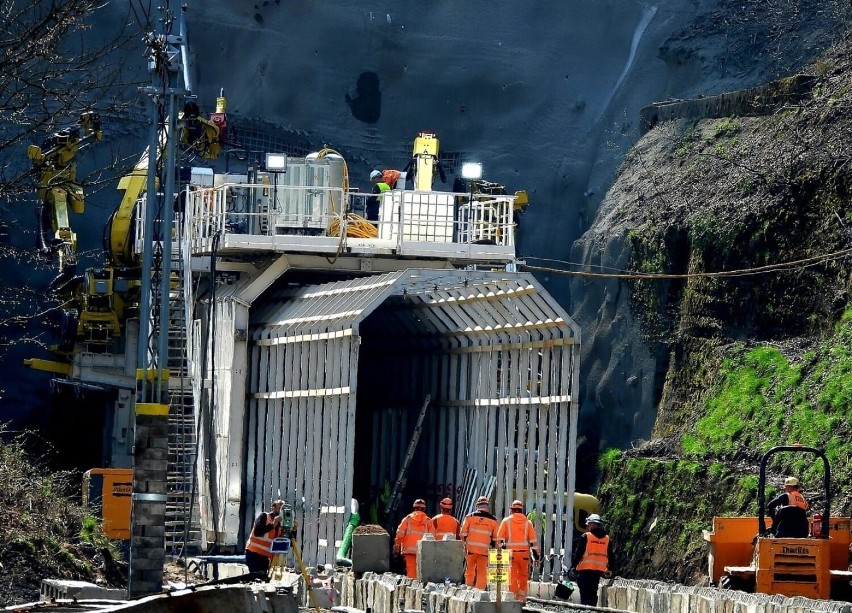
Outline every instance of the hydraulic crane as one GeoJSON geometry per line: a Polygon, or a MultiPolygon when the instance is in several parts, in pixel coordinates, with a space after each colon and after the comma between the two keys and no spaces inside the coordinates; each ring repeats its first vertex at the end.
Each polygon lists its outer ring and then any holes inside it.
{"type": "Polygon", "coordinates": [[[39,227],[37,248],[42,252],[56,254],[59,273],[52,286],[68,281],[76,275],[77,255],[77,237],[70,224],[69,209],[78,214],[84,213],[84,191],[77,179],[77,165],[75,160],[78,153],[87,143],[100,141],[103,137],[99,115],[93,111],[83,112],[75,126],[63,128],[48,137],[42,145],[30,145],[27,154],[39,176],[39,186],[38,193],[40,200],[38,211],[39,227]],[[52,233],[49,239],[45,236],[48,232],[52,233]]]}
{"type": "MultiPolygon", "coordinates": [[[[91,140],[102,140],[100,120],[96,112],[83,113],[77,126],[59,131],[46,140],[42,147],[32,145],[27,154],[40,171],[39,193],[45,228],[40,234],[39,247],[57,252],[60,265],[60,275],[51,283],[51,289],[62,296],[65,303],[59,344],[52,349],[60,355],[68,355],[77,350],[79,344],[104,346],[120,335],[122,322],[138,313],[141,267],[141,258],[134,248],[134,231],[137,203],[148,185],[149,149],[145,150],[132,170],[118,181],[118,190],[123,193],[121,200],[105,226],[103,239],[104,263],[101,267],[87,269],[83,275],[76,275],[76,235],[70,227],[68,208],[83,214],[83,188],[76,181],[76,167],[73,160],[82,145],[91,140]],[[54,233],[52,241],[43,240],[48,222],[54,233]]],[[[186,102],[178,123],[177,131],[182,148],[205,159],[216,159],[220,154],[227,128],[226,100],[223,92],[217,99],[215,112],[208,119],[201,116],[195,101],[186,102]]],[[[35,359],[26,361],[31,367],[52,372],[67,372],[67,365],[44,360],[35,359]]],[[[164,146],[166,135],[164,131],[160,136],[159,149],[164,146]]],[[[158,167],[162,157],[159,150],[155,153],[158,167]]]]}

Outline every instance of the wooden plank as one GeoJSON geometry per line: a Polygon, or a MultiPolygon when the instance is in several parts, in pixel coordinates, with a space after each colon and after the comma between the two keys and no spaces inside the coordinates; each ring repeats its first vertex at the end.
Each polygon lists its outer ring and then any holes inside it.
{"type": "MultiPolygon", "coordinates": [[[[331,492],[332,504],[343,507],[345,511],[340,521],[335,524],[333,535],[335,549],[339,546],[338,542],[342,540],[345,523],[348,519],[350,510],[350,500],[345,498],[344,482],[345,478],[346,423],[346,404],[348,400],[348,395],[342,395],[334,399],[333,408],[335,450],[332,459],[333,468],[331,492]]],[[[335,378],[338,385],[342,386],[348,384],[349,352],[349,337],[339,339],[336,344],[339,355],[335,378]]]]}
{"type": "MultiPolygon", "coordinates": [[[[508,431],[509,423],[509,406],[499,406],[496,410],[492,409],[496,414],[497,420],[497,439],[496,443],[497,459],[496,469],[494,475],[497,479],[497,487],[495,501],[495,515],[500,517],[507,505],[507,499],[511,501],[511,490],[510,473],[513,459],[509,449],[508,431]]],[[[506,388],[507,380],[506,370],[508,366],[504,353],[499,349],[494,355],[498,363],[491,366],[498,366],[493,375],[496,379],[496,389],[492,391],[490,397],[501,395],[506,388]]]]}
{"type": "MultiPolygon", "coordinates": [[[[569,449],[570,445],[568,434],[569,422],[570,421],[567,403],[559,403],[558,445],[563,449],[569,449]]],[[[558,369],[559,392],[566,391],[565,386],[569,385],[570,380],[569,365],[569,360],[564,359],[563,353],[556,364],[558,369]]],[[[574,470],[574,466],[566,466],[563,453],[558,455],[557,482],[556,488],[558,492],[566,491],[565,475],[568,470],[574,470]]],[[[570,548],[570,542],[563,540],[562,524],[566,517],[561,504],[557,508],[557,530],[556,537],[559,542],[564,542],[565,546],[570,548]]],[[[570,511],[573,504],[572,498],[574,492],[568,491],[569,496],[568,507],[565,511],[570,511]]],[[[569,521],[573,518],[569,517],[569,521]]]]}
{"type": "MultiPolygon", "coordinates": [[[[270,467],[269,487],[272,499],[277,498],[281,485],[282,474],[281,470],[280,455],[282,445],[281,402],[273,400],[269,405],[269,421],[267,443],[267,456],[270,467]]],[[[282,366],[279,355],[278,347],[271,347],[269,353],[269,377],[270,381],[269,386],[273,391],[281,389],[283,379],[282,366]]]]}
{"type": "MultiPolygon", "coordinates": [[[[334,430],[335,423],[331,397],[324,397],[319,400],[319,409],[322,433],[320,440],[320,469],[317,475],[319,481],[317,489],[318,493],[317,499],[320,510],[318,529],[318,555],[317,562],[323,562],[330,559],[334,560],[334,540],[333,535],[336,513],[330,511],[337,508],[336,501],[332,499],[331,491],[334,478],[335,466],[332,459],[336,457],[335,449],[336,443],[334,430]],[[322,546],[322,540],[327,544],[322,546]]],[[[325,387],[329,386],[337,367],[337,357],[327,353],[328,343],[325,341],[315,342],[317,346],[317,367],[325,370],[325,381],[317,381],[325,387]]]]}
{"type": "MultiPolygon", "coordinates": [[[[252,484],[256,492],[256,498],[258,502],[258,508],[253,509],[251,514],[253,519],[259,511],[259,509],[264,507],[267,501],[265,490],[268,470],[267,461],[267,448],[266,450],[268,431],[267,425],[268,413],[268,401],[259,401],[258,423],[259,433],[257,444],[258,457],[259,461],[255,480],[252,484]]],[[[259,370],[258,391],[269,391],[269,353],[267,349],[261,349],[259,370]]]]}
{"type": "MultiPolygon", "coordinates": [[[[546,444],[548,472],[545,487],[548,495],[556,504],[548,504],[547,508],[555,510],[564,505],[563,498],[563,492],[558,491],[556,487],[557,459],[557,449],[559,449],[557,437],[557,426],[558,404],[552,404],[547,407],[547,419],[546,444]]],[[[553,350],[549,348],[541,349],[542,393],[550,394],[551,373],[553,362],[553,350]]],[[[548,549],[542,551],[555,555],[563,544],[557,541],[555,523],[548,510],[548,523],[551,527],[549,534],[548,549]]]]}
{"type": "MultiPolygon", "coordinates": [[[[259,404],[264,401],[253,400],[249,393],[247,439],[245,443],[247,447],[247,459],[244,476],[246,496],[242,513],[242,530],[237,543],[242,545],[247,537],[247,529],[251,526],[253,511],[259,502],[255,488],[258,458],[259,404]]],[[[250,393],[257,390],[259,375],[258,363],[260,359],[259,354],[261,350],[255,345],[251,350],[249,379],[250,393]]],[[[199,461],[199,465],[203,467],[203,462],[199,461]]],[[[200,411],[195,415],[200,416],[200,411]]]]}
{"type": "MultiPolygon", "coordinates": [[[[456,485],[455,498],[459,497],[461,485],[464,479],[464,473],[467,466],[467,454],[470,450],[471,442],[468,436],[471,420],[472,410],[468,408],[457,408],[453,410],[457,417],[458,428],[455,438],[455,463],[453,475],[453,480],[456,485]]],[[[465,370],[469,361],[469,356],[453,356],[445,355],[442,360],[450,367],[457,371],[465,370]]],[[[450,388],[448,383],[448,388],[446,398],[451,399],[459,399],[459,390],[450,388]]]]}
{"type": "MultiPolygon", "coordinates": [[[[539,433],[538,429],[541,409],[539,405],[526,406],[526,412],[528,423],[528,431],[526,445],[529,455],[526,468],[527,472],[525,482],[525,486],[531,498],[527,504],[534,506],[540,510],[542,506],[542,489],[537,482],[538,475],[542,473],[544,465],[543,449],[539,455],[539,449],[536,443],[539,433]]],[[[521,395],[530,393],[533,385],[532,371],[533,367],[531,349],[520,350],[521,358],[521,375],[520,379],[521,395]]]]}
{"type": "MultiPolygon", "coordinates": [[[[288,444],[287,455],[285,499],[291,504],[295,505],[299,479],[299,470],[304,452],[303,442],[299,428],[299,398],[284,398],[282,405],[286,418],[285,423],[288,430],[288,444]]],[[[287,344],[285,347],[283,368],[284,376],[283,384],[285,389],[290,389],[295,386],[298,380],[298,367],[302,344],[287,344]]]]}
{"type": "MultiPolygon", "coordinates": [[[[345,407],[346,413],[345,427],[346,439],[343,468],[343,499],[347,502],[353,498],[353,484],[355,459],[354,455],[356,422],[357,378],[359,358],[360,337],[352,337],[348,343],[349,355],[348,362],[348,373],[344,371],[347,384],[350,389],[350,394],[346,399],[345,407]]],[[[362,517],[369,516],[362,511],[362,517]]]]}
{"type": "MultiPolygon", "coordinates": [[[[309,412],[308,418],[311,425],[312,441],[308,448],[311,452],[311,464],[306,466],[306,512],[313,522],[308,526],[306,538],[313,547],[313,559],[306,563],[316,564],[321,554],[318,542],[320,526],[320,509],[322,504],[319,485],[322,479],[322,450],[324,445],[323,432],[323,397],[309,398],[308,408],[309,412]]],[[[306,387],[320,387],[325,368],[324,359],[319,358],[318,343],[310,343],[309,351],[307,381],[306,387]]]]}
{"type": "MultiPolygon", "coordinates": [[[[528,423],[526,408],[515,405],[510,409],[510,453],[514,451],[515,460],[512,473],[514,483],[512,487],[514,491],[513,498],[520,498],[527,506],[526,477],[526,468],[531,450],[526,448],[528,423]],[[511,436],[512,424],[515,428],[514,437],[511,436]]],[[[520,352],[516,350],[505,351],[509,358],[509,381],[507,397],[517,399],[520,386],[521,375],[520,371],[522,367],[520,352]]]]}

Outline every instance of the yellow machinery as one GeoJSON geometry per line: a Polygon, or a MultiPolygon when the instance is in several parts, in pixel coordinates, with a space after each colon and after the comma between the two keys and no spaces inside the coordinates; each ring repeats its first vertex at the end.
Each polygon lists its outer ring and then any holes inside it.
{"type": "Polygon", "coordinates": [[[434,133],[426,132],[421,132],[415,139],[413,147],[414,169],[414,189],[427,191],[432,189],[432,185],[434,180],[434,174],[438,166],[439,141],[437,137],[434,133]]]}
{"type": "Polygon", "coordinates": [[[82,114],[76,126],[60,130],[49,137],[41,146],[30,144],[27,154],[39,176],[38,194],[40,199],[39,216],[40,221],[39,236],[39,248],[44,251],[56,253],[61,279],[70,279],[76,272],[77,255],[77,238],[70,225],[69,209],[78,214],[84,213],[84,196],[82,187],[77,181],[77,166],[74,161],[78,152],[86,143],[103,139],[99,115],[93,111],[82,114]],[[45,235],[48,225],[53,236],[46,240],[45,235]]]}
{"type": "Polygon", "coordinates": [[[83,505],[94,510],[99,510],[103,523],[103,531],[108,538],[116,540],[130,540],[131,503],[133,474],[132,469],[96,468],[85,472],[83,476],[83,505]]]}
{"type": "MultiPolygon", "coordinates": [[[[42,147],[31,145],[27,153],[35,168],[40,169],[39,196],[43,203],[42,207],[49,215],[54,235],[48,246],[58,254],[61,272],[52,285],[70,308],[65,310],[67,322],[63,322],[63,337],[53,350],[59,354],[68,354],[77,350],[76,343],[100,345],[111,343],[121,332],[121,323],[137,309],[141,274],[139,258],[133,248],[136,204],[147,186],[149,150],[144,152],[132,170],[119,180],[118,188],[123,194],[120,203],[109,219],[104,236],[105,266],[98,268],[88,269],[82,277],[76,277],[76,236],[69,224],[68,206],[78,214],[84,211],[83,189],[76,181],[76,166],[73,161],[79,149],[87,140],[102,140],[100,120],[96,113],[90,112],[82,115],[78,126],[58,132],[50,137],[42,147]]],[[[209,160],[219,156],[224,141],[222,135],[227,128],[226,99],[221,94],[210,120],[201,117],[195,102],[186,103],[179,127],[179,138],[183,148],[209,160]]],[[[56,373],[67,372],[66,364],[34,359],[25,361],[30,367],[56,373]]],[[[166,136],[163,132],[160,139],[160,148],[165,146],[166,136]]]]}
{"type": "MultiPolygon", "coordinates": [[[[600,513],[601,506],[599,501],[595,496],[588,494],[575,492],[573,504],[573,523],[575,534],[579,534],[586,531],[585,520],[588,515],[595,513],[600,513]]],[[[532,510],[527,516],[539,530],[543,521],[547,521],[538,510],[532,510]]],[[[526,490],[513,490],[512,497],[522,500],[526,498],[526,490]]],[[[567,492],[563,494],[563,502],[567,507],[568,496],[567,492]]]]}
{"type": "MultiPolygon", "coordinates": [[[[746,591],[789,596],[802,596],[815,599],[846,598],[850,595],[849,583],[852,575],[849,571],[850,518],[830,517],[830,468],[823,451],[810,447],[793,445],[773,447],[763,457],[760,464],[758,517],[713,517],[713,531],[703,531],[709,548],[709,571],[711,582],[722,587],[746,591]],[[822,515],[816,514],[809,518],[804,517],[810,534],[800,538],[779,537],[772,533],[772,521],[765,517],[765,481],[766,465],[770,457],[779,452],[802,452],[814,454],[823,460],[825,503],[822,515]]],[[[779,520],[777,528],[781,532],[779,520]]]]}
{"type": "Polygon", "coordinates": [[[102,268],[100,269],[88,269],[85,274],[85,291],[82,297],[82,304],[77,331],[78,338],[87,343],[108,343],[115,337],[119,336],[121,331],[118,315],[116,311],[113,272],[113,268],[102,268]]]}

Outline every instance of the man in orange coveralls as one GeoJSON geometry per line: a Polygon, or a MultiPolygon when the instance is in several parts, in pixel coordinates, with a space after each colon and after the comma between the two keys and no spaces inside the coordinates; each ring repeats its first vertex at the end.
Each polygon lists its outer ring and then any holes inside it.
{"type": "Polygon", "coordinates": [[[482,496],[476,500],[476,511],[466,516],[463,523],[460,534],[465,544],[466,563],[465,572],[465,581],[466,585],[484,590],[487,585],[487,569],[489,550],[497,537],[498,520],[489,511],[489,498],[482,496]]]}
{"type": "Polygon", "coordinates": [[[417,544],[427,533],[434,534],[434,524],[425,512],[427,503],[422,499],[416,499],[413,504],[413,511],[402,519],[396,532],[393,550],[395,554],[402,554],[405,562],[407,576],[411,578],[417,578],[417,544]]]}
{"type": "Polygon", "coordinates": [[[435,540],[443,540],[448,534],[452,539],[459,540],[459,521],[452,515],[453,503],[450,498],[445,498],[440,501],[440,513],[432,518],[433,524],[435,528],[435,540]]]}
{"type": "Polygon", "coordinates": [[[514,500],[510,506],[511,514],[503,519],[498,530],[498,542],[507,549],[512,551],[512,556],[509,581],[509,589],[519,601],[525,602],[528,588],[530,551],[534,560],[538,563],[540,559],[539,547],[537,535],[533,523],[523,514],[523,503],[519,500],[514,500]]]}

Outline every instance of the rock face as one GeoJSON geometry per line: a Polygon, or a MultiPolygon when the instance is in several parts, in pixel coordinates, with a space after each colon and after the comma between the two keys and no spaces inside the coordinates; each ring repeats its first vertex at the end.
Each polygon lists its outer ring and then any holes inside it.
{"type": "MultiPolygon", "coordinates": [[[[585,392],[601,415],[646,415],[641,402],[658,411],[654,423],[642,423],[652,441],[622,454],[606,453],[599,497],[619,548],[619,569],[624,575],[695,583],[704,580],[702,531],[715,515],[757,515],[757,463],[768,448],[797,442],[825,450],[831,462],[831,514],[848,517],[852,504],[846,486],[852,474],[848,434],[852,395],[850,276],[844,261],[849,257],[852,180],[847,170],[852,128],[848,113],[852,100],[848,85],[852,67],[848,36],[805,71],[814,82],[810,93],[770,114],[709,119],[681,119],[662,123],[642,137],[627,156],[591,230],[575,243],[576,255],[592,265],[591,270],[614,268],[633,270],[631,277],[601,284],[581,278],[573,282],[581,324],[593,330],[594,342],[586,344],[587,366],[615,383],[585,392]],[[654,375],[639,378],[633,395],[614,399],[599,390],[617,388],[621,364],[638,365],[654,375]]],[[[787,473],[803,477],[812,509],[824,512],[829,494],[822,490],[822,465],[794,456],[773,458],[767,489],[770,497],[787,473]]],[[[769,97],[785,88],[787,80],[760,90],[769,97]]],[[[754,108],[745,95],[742,108],[754,108]]]]}
{"type": "MultiPolygon", "coordinates": [[[[307,2],[210,0],[187,11],[195,88],[202,111],[209,112],[221,88],[228,96],[229,114],[264,121],[319,147],[327,143],[341,150],[350,162],[352,184],[365,188],[370,167],[402,167],[409,159],[412,140],[421,129],[437,132],[447,161],[481,160],[487,179],[529,191],[532,203],[520,227],[519,249],[531,265],[587,257],[605,266],[621,266],[627,253],[616,238],[590,227],[621,159],[640,134],[639,110],[655,101],[712,94],[752,86],[804,63],[842,27],[835,6],[812,0],[683,0],[604,0],[580,3],[404,3],[391,6],[374,0],[307,2]]],[[[539,276],[556,298],[577,317],[584,329],[583,424],[593,454],[600,445],[623,445],[650,432],[659,391],[661,349],[635,341],[629,313],[619,307],[623,298],[616,285],[592,279],[572,284],[567,276],[543,272],[539,276]]],[[[109,3],[98,19],[98,32],[105,32],[128,19],[123,3],[109,3]]],[[[6,392],[11,415],[32,411],[34,392],[15,399],[6,392]]],[[[112,211],[116,198],[108,193],[93,197],[94,210],[112,211]]],[[[125,62],[145,68],[138,49],[131,50],[125,62]]],[[[100,248],[97,234],[79,250],[100,248]]],[[[105,220],[92,216],[89,227],[99,228],[105,220]]],[[[21,216],[23,228],[30,227],[29,217],[21,216]]],[[[0,383],[0,389],[13,390],[16,386],[0,383]]]]}
{"type": "MultiPolygon", "coordinates": [[[[605,209],[591,226],[618,164],[640,132],[639,110],[655,101],[712,94],[749,87],[785,73],[812,57],[841,25],[834,10],[817,1],[781,2],[714,0],[644,2],[607,0],[591,3],[497,4],[476,0],[462,5],[413,3],[391,7],[374,1],[310,3],[267,2],[253,5],[231,0],[214,0],[188,15],[200,101],[210,101],[224,87],[231,111],[306,132],[315,143],[330,143],[356,162],[351,180],[366,187],[369,166],[400,167],[407,162],[413,137],[424,128],[438,133],[444,153],[483,162],[486,178],[530,191],[532,204],[522,220],[519,249],[532,265],[548,265],[539,258],[585,262],[591,269],[624,268],[629,258],[623,234],[605,209]]],[[[540,273],[548,289],[580,321],[584,336],[582,425],[592,454],[602,445],[622,445],[650,435],[668,358],[665,346],[642,340],[618,282],[584,278],[571,282],[564,275],[540,273]]]]}

